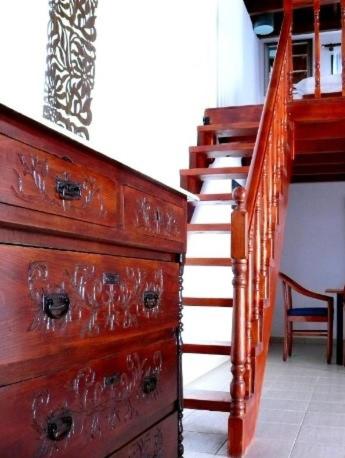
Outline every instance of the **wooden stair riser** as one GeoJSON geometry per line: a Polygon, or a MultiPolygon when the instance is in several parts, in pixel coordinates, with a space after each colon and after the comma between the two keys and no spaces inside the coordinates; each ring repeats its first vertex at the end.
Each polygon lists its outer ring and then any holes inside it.
{"type": "Polygon", "coordinates": [[[188,297],[184,297],[183,300],[183,305],[186,306],[210,307],[222,307],[231,308],[233,305],[233,299],[229,298],[202,298],[188,297]]]}
{"type": "Polygon", "coordinates": [[[228,392],[211,391],[201,390],[185,390],[184,395],[184,407],[191,409],[204,410],[224,412],[229,412],[230,408],[230,396],[228,392]]]}
{"type": "Polygon", "coordinates": [[[183,353],[197,354],[212,355],[217,355],[230,356],[231,348],[230,344],[227,345],[222,343],[218,344],[194,343],[183,343],[183,353]]]}

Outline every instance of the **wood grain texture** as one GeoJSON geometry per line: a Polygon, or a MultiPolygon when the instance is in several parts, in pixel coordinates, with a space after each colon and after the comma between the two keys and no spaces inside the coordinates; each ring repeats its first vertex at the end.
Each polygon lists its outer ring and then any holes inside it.
{"type": "Polygon", "coordinates": [[[130,457],[141,458],[155,457],[174,458],[178,457],[177,444],[177,414],[173,414],[168,417],[134,440],[129,444],[114,454],[113,454],[108,458],[126,458],[130,457]]]}
{"type": "MultiPolygon", "coordinates": [[[[2,283],[0,332],[4,339],[0,350],[1,372],[0,383],[4,383],[7,377],[7,370],[16,365],[18,379],[28,377],[24,369],[20,371],[20,363],[43,358],[42,365],[54,355],[73,349],[78,352],[78,347],[86,344],[89,339],[89,346],[95,338],[100,338],[105,342],[112,341],[141,332],[176,327],[178,318],[176,306],[178,299],[178,287],[177,283],[178,265],[173,263],[164,263],[140,260],[129,260],[125,258],[36,249],[1,245],[0,250],[0,268],[2,283]],[[69,305],[65,313],[59,318],[50,317],[44,307],[45,301],[51,294],[63,294],[68,297],[69,305]]],[[[67,364],[74,363],[71,357],[67,364]]]]}
{"type": "Polygon", "coordinates": [[[87,362],[79,367],[47,377],[40,378],[6,387],[0,388],[0,401],[2,413],[0,424],[2,439],[0,446],[0,453],[3,458],[18,456],[68,456],[103,457],[125,443],[128,434],[133,437],[139,426],[142,430],[147,428],[146,416],[153,417],[162,408],[169,408],[177,398],[176,351],[175,339],[159,344],[154,344],[143,349],[139,348],[132,352],[124,350],[122,354],[110,355],[106,358],[87,362]],[[54,423],[57,435],[61,438],[54,440],[54,423]],[[17,437],[20,429],[20,441],[17,437]]]}
{"type": "MultiPolygon", "coordinates": [[[[137,439],[130,450],[140,452],[143,441],[138,437],[162,420],[171,415],[162,430],[165,435],[164,456],[182,456],[181,392],[180,383],[181,376],[179,330],[181,326],[181,271],[186,245],[187,201],[182,194],[5,107],[0,104],[0,268],[1,278],[0,363],[1,457],[46,457],[50,456],[104,458],[137,439]]],[[[152,442],[142,453],[155,453],[155,446],[152,442]]]]}

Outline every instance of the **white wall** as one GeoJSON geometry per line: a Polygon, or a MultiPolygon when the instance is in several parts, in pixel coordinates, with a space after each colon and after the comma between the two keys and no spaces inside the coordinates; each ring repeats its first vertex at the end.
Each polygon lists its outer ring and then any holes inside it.
{"type": "Polygon", "coordinates": [[[0,102],[37,119],[42,119],[46,54],[48,16],[49,18],[48,0],[29,1],[25,0],[16,0],[6,1],[2,0],[1,5],[1,23],[0,32],[1,54],[0,89],[0,102]]]}
{"type": "MultiPolygon", "coordinates": [[[[345,278],[345,183],[334,183],[294,184],[290,187],[288,211],[281,270],[309,289],[322,293],[328,288],[344,287],[345,278]]],[[[273,325],[272,336],[283,336],[283,304],[281,288],[279,288],[276,304],[276,310],[273,325]]],[[[306,298],[302,300],[302,304],[310,305],[310,301],[306,298]]],[[[316,302],[315,306],[323,304],[316,302]]],[[[303,327],[307,326],[303,322],[303,327]]]]}
{"type": "Polygon", "coordinates": [[[230,106],[235,105],[258,104],[263,102],[263,70],[260,64],[262,60],[263,47],[253,30],[252,24],[248,13],[242,0],[219,0],[218,21],[218,106],[230,106]]]}

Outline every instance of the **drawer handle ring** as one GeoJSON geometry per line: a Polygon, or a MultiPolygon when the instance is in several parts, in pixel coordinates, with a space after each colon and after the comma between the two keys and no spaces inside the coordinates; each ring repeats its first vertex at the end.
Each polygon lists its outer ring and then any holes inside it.
{"type": "Polygon", "coordinates": [[[76,200],[81,199],[82,193],[82,184],[75,182],[58,178],[56,180],[56,191],[58,192],[60,199],[67,200],[76,200]]]}
{"type": "Polygon", "coordinates": [[[60,441],[67,437],[72,429],[73,423],[73,419],[71,413],[67,411],[65,411],[54,415],[48,419],[47,428],[47,436],[49,440],[56,441],[60,441]]]}
{"type": "Polygon", "coordinates": [[[157,387],[158,380],[156,375],[154,374],[144,377],[143,381],[143,385],[142,387],[143,391],[145,394],[149,394],[155,391],[157,387]]]}
{"type": "Polygon", "coordinates": [[[151,310],[157,307],[159,300],[159,295],[157,292],[153,291],[146,291],[145,290],[143,299],[144,301],[144,305],[146,309],[151,310]]]}
{"type": "Polygon", "coordinates": [[[66,293],[51,293],[53,294],[48,294],[43,297],[43,309],[45,313],[49,318],[56,319],[60,319],[68,313],[70,306],[70,299],[66,293]]]}

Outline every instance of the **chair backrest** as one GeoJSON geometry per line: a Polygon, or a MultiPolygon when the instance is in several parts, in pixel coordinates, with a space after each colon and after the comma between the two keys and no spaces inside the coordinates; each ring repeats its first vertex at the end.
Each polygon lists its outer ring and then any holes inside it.
{"type": "Polygon", "coordinates": [[[286,275],[281,272],[280,271],[279,276],[282,282],[284,306],[285,310],[288,310],[292,308],[292,291],[291,282],[293,282],[293,280],[286,275]]]}

